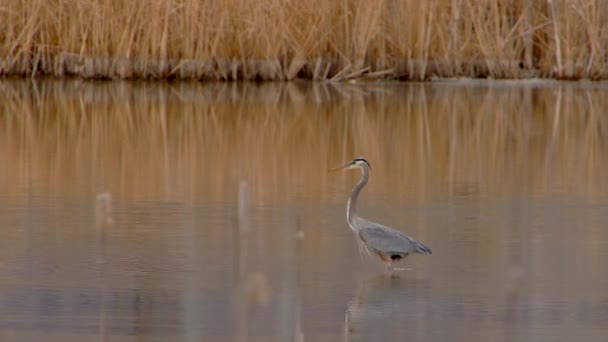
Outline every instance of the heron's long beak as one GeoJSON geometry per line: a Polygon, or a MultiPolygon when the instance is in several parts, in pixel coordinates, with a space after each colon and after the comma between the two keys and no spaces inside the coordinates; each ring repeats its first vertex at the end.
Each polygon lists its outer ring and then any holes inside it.
{"type": "Polygon", "coordinates": [[[348,162],[343,165],[333,168],[329,169],[328,172],[334,172],[342,170],[346,168],[347,167],[352,165],[352,162],[348,162]]]}

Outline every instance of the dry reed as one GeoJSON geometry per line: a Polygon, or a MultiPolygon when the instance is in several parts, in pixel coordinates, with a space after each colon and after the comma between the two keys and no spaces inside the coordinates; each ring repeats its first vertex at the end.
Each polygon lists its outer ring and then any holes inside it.
{"type": "Polygon", "coordinates": [[[77,76],[87,78],[167,78],[211,80],[290,80],[296,78],[323,80],[345,80],[357,78],[378,78],[424,80],[436,77],[454,77],[592,79],[608,79],[608,2],[600,0],[489,0],[401,1],[379,0],[308,1],[278,0],[252,1],[230,0],[215,1],[187,0],[110,0],[98,1],[76,0],[5,0],[0,3],[0,75],[28,75],[77,76]]]}

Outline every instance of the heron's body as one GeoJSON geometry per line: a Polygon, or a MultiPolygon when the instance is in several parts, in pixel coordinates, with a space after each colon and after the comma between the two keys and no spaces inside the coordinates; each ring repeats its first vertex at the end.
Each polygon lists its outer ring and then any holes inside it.
{"type": "Polygon", "coordinates": [[[366,250],[369,254],[373,253],[379,256],[386,267],[392,268],[392,263],[405,259],[410,253],[416,253],[426,255],[432,254],[431,249],[423,244],[397,230],[362,218],[357,215],[356,208],[358,196],[362,189],[368,181],[371,168],[368,162],[362,158],[357,158],[352,161],[334,170],[344,169],[359,168],[362,170],[362,176],[360,180],[353,189],[347,204],[347,220],[351,228],[355,234],[361,247],[366,250]]]}

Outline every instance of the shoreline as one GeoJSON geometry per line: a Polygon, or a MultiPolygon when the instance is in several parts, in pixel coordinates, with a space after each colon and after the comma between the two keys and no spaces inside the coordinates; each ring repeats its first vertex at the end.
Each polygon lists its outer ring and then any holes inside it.
{"type": "Polygon", "coordinates": [[[573,66],[567,76],[559,75],[555,72],[542,72],[538,69],[525,69],[512,66],[522,64],[517,61],[497,61],[473,60],[456,66],[454,62],[434,60],[430,61],[417,60],[401,62],[390,68],[384,69],[375,69],[367,66],[356,69],[351,65],[336,60],[319,58],[314,61],[295,60],[289,63],[283,63],[277,59],[265,59],[243,60],[232,58],[210,58],[202,60],[182,59],[152,60],[148,59],[134,60],[120,57],[112,58],[82,57],[72,54],[61,54],[56,56],[19,59],[0,59],[0,78],[13,77],[41,77],[95,79],[182,80],[217,81],[282,81],[303,80],[336,82],[373,80],[406,81],[425,81],[486,80],[502,80],[521,81],[525,80],[562,81],[608,81],[608,72],[591,77],[585,77],[576,71],[581,69],[573,66]],[[489,65],[504,65],[503,72],[490,72],[489,65]],[[469,70],[469,72],[441,72],[454,69],[469,70]],[[512,72],[510,76],[508,69],[512,72]]]}

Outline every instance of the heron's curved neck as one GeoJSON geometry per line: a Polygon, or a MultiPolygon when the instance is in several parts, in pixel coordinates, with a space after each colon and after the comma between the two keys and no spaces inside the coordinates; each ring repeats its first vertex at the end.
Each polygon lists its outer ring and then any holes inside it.
{"type": "Polygon", "coordinates": [[[369,177],[369,168],[365,167],[361,167],[362,173],[361,179],[359,181],[354,187],[351,194],[347,204],[347,219],[352,229],[356,231],[356,227],[355,220],[357,216],[358,218],[357,211],[357,203],[358,197],[362,189],[368,181],[369,177]]]}

